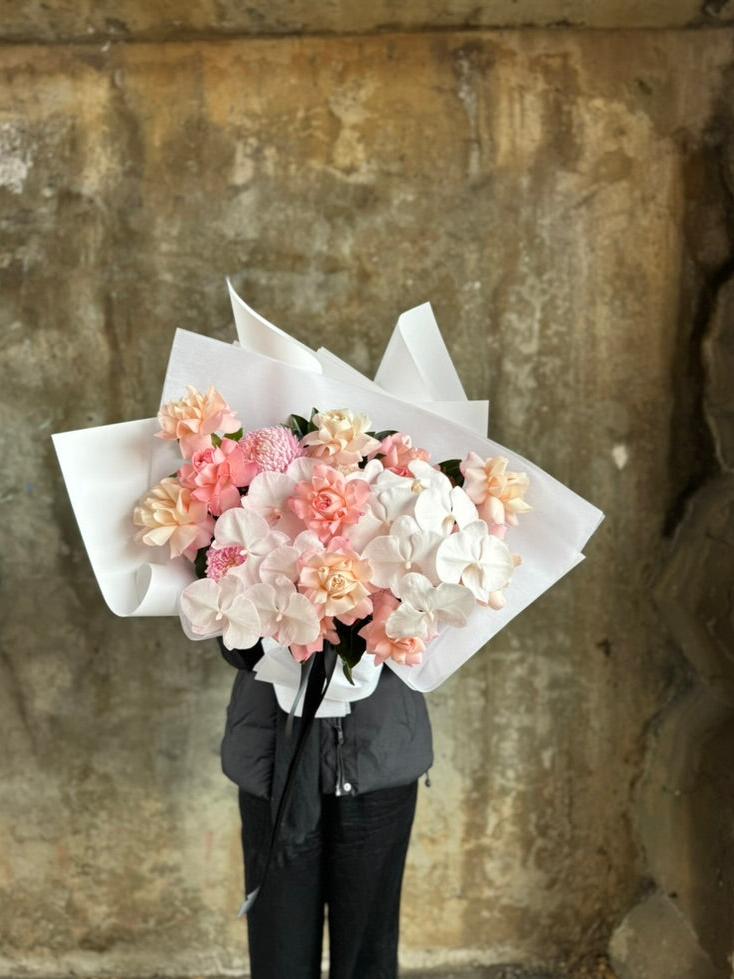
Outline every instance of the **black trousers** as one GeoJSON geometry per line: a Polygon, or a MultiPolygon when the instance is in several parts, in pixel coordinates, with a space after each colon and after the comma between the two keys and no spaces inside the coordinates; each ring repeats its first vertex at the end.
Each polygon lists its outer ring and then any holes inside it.
{"type": "MultiPolygon", "coordinates": [[[[320,979],[324,909],[328,907],[330,979],[396,979],[398,970],[399,911],[403,872],[416,807],[417,783],[351,796],[323,795],[320,827],[296,849],[288,851],[284,863],[272,863],[266,882],[247,918],[252,979],[320,979]]],[[[246,881],[250,889],[256,885],[271,829],[271,803],[240,790],[239,796],[246,881]]]]}

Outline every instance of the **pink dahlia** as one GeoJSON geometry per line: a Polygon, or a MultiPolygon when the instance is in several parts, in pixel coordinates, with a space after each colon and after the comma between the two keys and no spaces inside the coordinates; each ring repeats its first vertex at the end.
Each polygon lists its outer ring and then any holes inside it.
{"type": "Polygon", "coordinates": [[[274,426],[253,431],[244,436],[240,443],[244,458],[257,464],[261,471],[285,472],[291,462],[297,458],[305,455],[305,451],[297,437],[287,428],[283,426],[274,426]]]}
{"type": "Polygon", "coordinates": [[[231,568],[236,567],[244,563],[247,557],[242,552],[243,548],[239,545],[231,545],[220,548],[210,548],[207,554],[206,576],[217,583],[231,568]]]}

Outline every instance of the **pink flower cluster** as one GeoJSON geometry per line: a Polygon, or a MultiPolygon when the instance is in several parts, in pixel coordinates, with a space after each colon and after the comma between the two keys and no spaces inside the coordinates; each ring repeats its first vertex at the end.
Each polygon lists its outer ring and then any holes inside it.
{"type": "Polygon", "coordinates": [[[222,635],[228,648],[248,648],[262,638],[273,638],[301,661],[322,650],[325,641],[339,646],[340,630],[352,629],[378,664],[388,660],[417,666],[443,625],[464,626],[476,608],[500,608],[518,558],[510,553],[502,537],[530,507],[523,499],[529,483],[526,474],[508,471],[508,459],[468,453],[460,464],[461,476],[451,480],[406,433],[394,432],[377,439],[371,431],[369,417],[346,409],[313,413],[307,432],[278,425],[244,433],[235,412],[213,387],[204,396],[191,387],[183,399],[160,408],[161,439],[177,440],[184,460],[176,476],[163,480],[137,505],[133,517],[140,541],[152,545],[168,544],[172,558],[181,555],[196,561],[200,577],[183,591],[180,604],[183,627],[192,639],[222,635]]]}

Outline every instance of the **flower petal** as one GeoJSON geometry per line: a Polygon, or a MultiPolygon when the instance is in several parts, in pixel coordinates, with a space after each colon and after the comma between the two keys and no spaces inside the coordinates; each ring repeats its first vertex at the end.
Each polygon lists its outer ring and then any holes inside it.
{"type": "Polygon", "coordinates": [[[226,612],[226,623],[222,638],[226,649],[247,649],[253,646],[261,636],[261,624],[258,612],[253,602],[245,594],[239,594],[234,598],[226,612]]]}
{"type": "Polygon", "coordinates": [[[403,576],[399,585],[399,596],[404,603],[408,603],[418,610],[432,611],[434,606],[434,596],[435,590],[428,578],[420,573],[411,572],[403,576]]]}
{"type": "Polygon", "coordinates": [[[227,510],[220,516],[215,525],[215,547],[234,545],[249,547],[253,542],[266,536],[270,529],[266,520],[256,512],[242,507],[238,507],[227,510]]]}
{"type": "Polygon", "coordinates": [[[451,625],[460,627],[465,625],[476,606],[475,598],[470,589],[461,585],[449,584],[440,584],[436,590],[434,600],[436,612],[440,620],[446,622],[451,625]]]}
{"type": "Polygon", "coordinates": [[[385,624],[385,631],[388,636],[393,639],[416,637],[424,640],[428,638],[430,630],[429,618],[426,614],[407,603],[403,603],[389,615],[385,624]]]}
{"type": "Polygon", "coordinates": [[[294,591],[289,598],[286,606],[280,635],[284,645],[289,645],[293,644],[304,645],[314,642],[321,633],[320,619],[316,610],[307,597],[294,591]]]}
{"type": "Polygon", "coordinates": [[[219,585],[211,579],[205,578],[193,582],[186,587],[180,596],[179,605],[180,614],[185,633],[191,638],[201,639],[216,636],[221,632],[222,622],[218,617],[220,592],[219,585]]]}

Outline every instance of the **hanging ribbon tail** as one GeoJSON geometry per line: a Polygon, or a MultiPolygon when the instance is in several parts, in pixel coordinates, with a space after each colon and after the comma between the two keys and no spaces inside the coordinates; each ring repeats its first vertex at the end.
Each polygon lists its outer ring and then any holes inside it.
{"type": "Polygon", "coordinates": [[[311,673],[315,656],[312,655],[309,659],[301,663],[301,668],[299,685],[292,705],[290,709],[286,723],[285,733],[287,738],[291,739],[294,723],[295,711],[303,696],[311,673]]]}
{"type": "Polygon", "coordinates": [[[316,654],[311,657],[309,670],[302,672],[302,683],[305,672],[306,676],[304,703],[298,737],[276,813],[260,882],[246,897],[241,906],[237,916],[242,917],[248,914],[254,904],[266,881],[272,858],[276,849],[280,831],[295,784],[295,776],[317,711],[320,706],[333,675],[338,657],[335,647],[327,642],[321,655],[316,654]]]}

